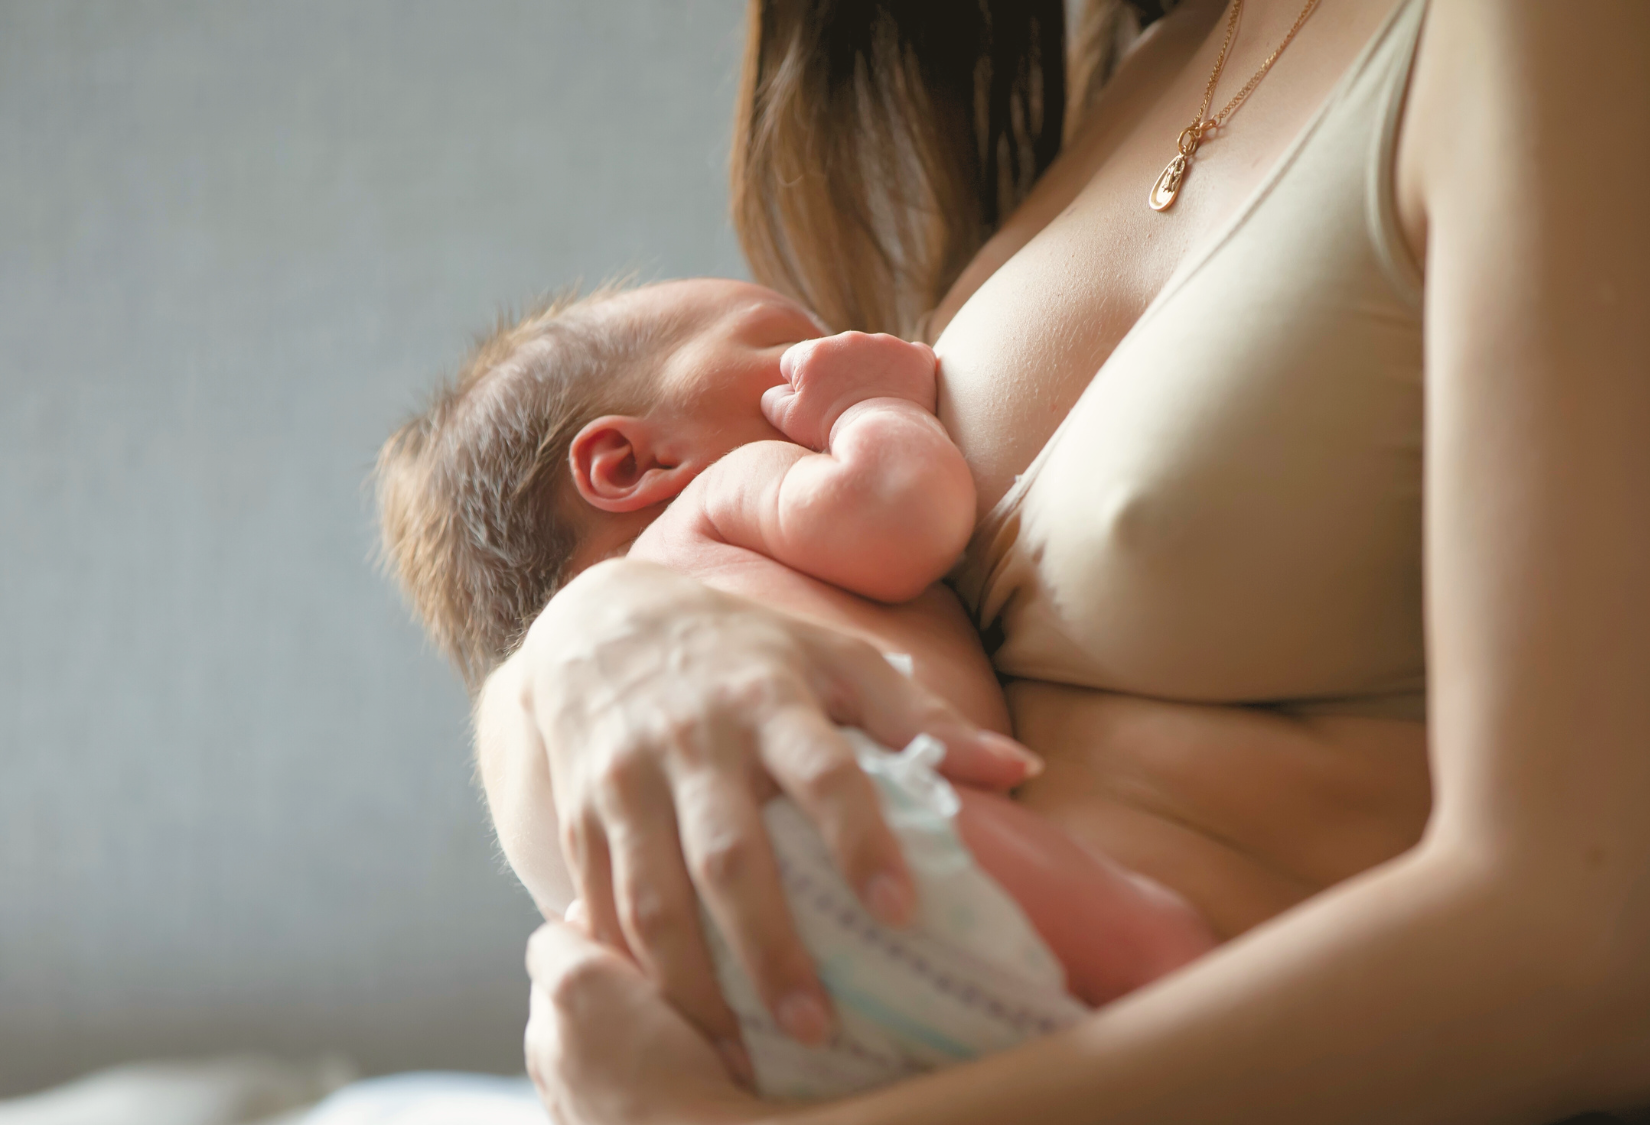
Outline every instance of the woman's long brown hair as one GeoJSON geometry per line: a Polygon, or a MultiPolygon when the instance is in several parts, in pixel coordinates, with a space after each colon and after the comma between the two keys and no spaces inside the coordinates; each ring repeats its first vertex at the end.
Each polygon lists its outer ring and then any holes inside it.
{"type": "MultiPolygon", "coordinates": [[[[755,279],[795,297],[817,312],[832,328],[911,334],[980,247],[1019,203],[1059,152],[1069,107],[1064,0],[752,0],[733,148],[733,219],[755,279]]],[[[1088,0],[1077,22],[1071,104],[1082,105],[1109,73],[1123,37],[1162,10],[1150,0],[1088,0]]]]}

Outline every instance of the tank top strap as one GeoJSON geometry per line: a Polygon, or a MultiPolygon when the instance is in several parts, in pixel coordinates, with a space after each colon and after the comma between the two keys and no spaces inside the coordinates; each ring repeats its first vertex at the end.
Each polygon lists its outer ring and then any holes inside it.
{"type": "Polygon", "coordinates": [[[1418,309],[1422,300],[1423,270],[1412,253],[1398,220],[1395,175],[1398,139],[1414,58],[1427,7],[1427,0],[1403,0],[1382,37],[1381,49],[1370,67],[1378,73],[1378,121],[1368,165],[1368,224],[1372,245],[1395,292],[1406,298],[1418,309]]]}

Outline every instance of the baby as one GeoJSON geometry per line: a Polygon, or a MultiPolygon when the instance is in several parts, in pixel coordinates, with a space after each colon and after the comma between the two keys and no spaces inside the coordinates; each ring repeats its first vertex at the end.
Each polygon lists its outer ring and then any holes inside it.
{"type": "MultiPolygon", "coordinates": [[[[976,501],[968,466],[936,417],[937,363],[928,346],[853,332],[826,337],[804,309],[779,294],[747,283],[698,278],[564,301],[497,332],[481,345],[457,384],[387,443],[379,461],[379,495],[387,554],[429,629],[473,686],[512,649],[547,597],[582,569],[617,554],[652,560],[719,587],[860,636],[907,664],[910,674],[980,724],[1003,733],[1008,723],[1001,688],[955,595],[940,582],[970,538],[976,501]]],[[[912,864],[920,895],[917,934],[899,935],[862,916],[847,889],[823,886],[832,876],[800,815],[778,800],[767,817],[801,931],[838,1006],[870,1020],[872,1039],[925,1013],[932,1033],[939,1008],[868,1015],[866,989],[893,995],[886,976],[926,972],[941,983],[939,1003],[957,999],[956,978],[1017,972],[991,951],[1025,929],[1028,963],[1051,951],[1068,993],[1089,1005],[1104,1003],[1199,955],[1214,944],[1206,924],[1182,899],[1102,858],[1002,795],[947,784],[932,773],[934,748],[915,745],[899,757],[865,745],[860,754],[912,864]],[[832,938],[805,916],[828,899],[832,938]],[[980,918],[996,919],[981,944],[980,918]]],[[[866,1040],[838,1053],[846,1071],[824,1084],[794,1081],[794,1072],[829,1061],[783,1051],[709,922],[722,988],[741,1017],[763,1087],[771,1092],[832,1094],[896,1075],[899,1065],[850,1074],[860,1057],[901,1053],[929,1066],[967,1050],[866,1040]]],[[[962,1000],[990,990],[971,978],[962,1000]]]]}

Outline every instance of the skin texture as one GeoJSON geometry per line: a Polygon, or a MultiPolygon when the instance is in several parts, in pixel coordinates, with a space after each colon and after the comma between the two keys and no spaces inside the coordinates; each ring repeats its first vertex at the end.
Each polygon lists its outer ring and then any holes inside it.
{"type": "MultiPolygon", "coordinates": [[[[632,964],[563,927],[547,927],[529,948],[537,1012],[528,1029],[528,1065],[563,1121],[707,1121],[794,1118],[822,1122],[1543,1122],[1585,1109],[1650,1102],[1650,824],[1642,805],[1650,786],[1650,598],[1650,525],[1641,516],[1650,477],[1649,319],[1650,219],[1642,208],[1604,204],[1650,176],[1642,127],[1650,102],[1650,13],[1634,0],[1553,5],[1529,0],[1436,0],[1428,16],[1403,123],[1396,174],[1401,221],[1427,277],[1426,579],[1429,649],[1431,811],[1419,844],[1369,867],[1414,815],[1413,757],[1390,778],[1366,762],[1368,793],[1388,792],[1393,812],[1333,846],[1318,872],[1295,854],[1291,875],[1321,880],[1362,862],[1367,869],[1257,926],[1193,966],[1100,1011],[1085,1025],[1026,1047],[839,1105],[797,1110],[762,1105],[676,1061],[703,1045],[632,964]],[[648,1058],[646,1088],[624,1082],[648,1058]]],[[[963,447],[986,505],[1045,438],[1076,392],[1059,373],[1099,362],[1186,249],[1235,205],[1318,104],[1388,5],[1324,5],[1193,176],[1166,224],[1129,215],[1208,71],[1216,6],[1186,5],[1136,54],[1074,148],[981,263],[977,306],[1003,319],[969,330],[964,307],[937,345],[949,379],[940,410],[963,447]],[[1100,334],[1050,334],[1013,301],[1022,292],[1059,310],[1073,277],[1101,278],[1082,294],[1100,334]],[[1113,249],[1095,259],[1063,221],[1109,233],[1113,249]],[[962,343],[970,330],[994,381],[969,381],[962,343]],[[1043,256],[1041,273],[1007,274],[1043,256]]],[[[1248,74],[1294,15],[1295,4],[1251,0],[1230,69],[1248,74]]],[[[1017,731],[1100,723],[1107,705],[1058,698],[1017,700],[1017,731]]],[[[1188,731],[1201,713],[1139,706],[1108,724],[1188,731]]],[[[639,574],[602,573],[588,591],[642,597],[665,597],[639,574]]],[[[1292,893],[1257,881],[1231,909],[1238,919],[1292,893]]],[[[774,665],[807,677],[809,636],[778,652],[774,665]]],[[[1077,746],[1070,766],[1102,781],[1113,758],[1077,746]]],[[[1304,725],[1294,735],[1332,747],[1349,732],[1304,725]]],[[[1257,769],[1306,770],[1288,745],[1257,769]]],[[[1297,850],[1283,831],[1269,841],[1277,861],[1297,850]]],[[[1161,746],[1131,751],[1136,767],[1163,758],[1161,746]]]]}
{"type": "MultiPolygon", "coordinates": [[[[968,466],[935,417],[936,361],[931,348],[892,337],[851,332],[792,344],[773,360],[767,336],[808,330],[779,295],[740,283],[698,278],[638,294],[618,316],[668,316],[679,328],[675,348],[696,358],[668,374],[660,400],[643,417],[603,416],[588,424],[571,444],[572,486],[587,506],[582,519],[588,540],[674,570],[907,655],[917,682],[989,727],[1006,728],[1006,706],[985,654],[965,624],[955,595],[936,584],[961,552],[972,530],[974,501],[968,466]]],[[[1065,965],[1073,993],[1092,1004],[1111,1000],[1208,950],[1209,929],[1183,899],[1091,852],[1042,819],[998,795],[963,787],[958,826],[981,865],[1015,896],[1065,965]]],[[[617,884],[644,880],[663,834],[640,828],[608,836],[608,858],[617,884]]],[[[669,824],[659,789],[631,778],[607,797],[636,826],[669,824]]],[[[647,967],[652,953],[636,917],[597,899],[594,917],[647,967]]],[[[727,828],[742,809],[717,791],[714,776],[692,788],[698,814],[727,828]]],[[[768,996],[802,1036],[820,1035],[829,1014],[806,1001],[768,996]]],[[[913,906],[886,878],[864,892],[884,920],[901,924],[913,906]]],[[[522,874],[531,893],[552,910],[568,904],[568,881],[532,868],[522,874]]],[[[720,1005],[708,961],[691,984],[694,1004],[720,1005]]],[[[772,878],[772,856],[758,850],[748,864],[772,878]]],[[[744,917],[718,917],[723,932],[738,935],[744,917]]],[[[710,855],[688,852],[689,865],[715,863],[710,855]]],[[[847,774],[843,782],[868,790],[862,778],[847,774]]],[[[773,924],[790,923],[781,906],[773,924]]],[[[760,950],[739,951],[754,962],[760,950]]]]}

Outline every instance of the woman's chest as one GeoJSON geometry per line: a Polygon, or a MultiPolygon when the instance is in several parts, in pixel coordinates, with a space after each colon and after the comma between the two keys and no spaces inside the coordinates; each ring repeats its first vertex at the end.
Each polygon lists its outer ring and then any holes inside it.
{"type": "Polygon", "coordinates": [[[1288,197],[1230,234],[1217,252],[1176,278],[1073,402],[1060,426],[978,529],[959,587],[982,626],[999,638],[994,662],[1006,674],[1161,697],[1230,702],[1317,700],[1419,692],[1424,678],[1420,559],[1423,412],[1420,306],[1388,277],[1366,234],[1359,192],[1305,215],[1288,197]]]}
{"type": "MultiPolygon", "coordinates": [[[[1093,171],[1071,199],[979,286],[946,325],[934,348],[940,360],[940,415],[974,471],[982,515],[991,508],[1038,453],[1186,255],[1189,243],[1209,226],[1209,212],[1238,187],[1220,168],[1202,168],[1205,192],[1189,199],[1178,214],[1160,215],[1146,207],[1146,190],[1128,191],[1134,181],[1150,184],[1153,146],[1137,137],[1093,171]]],[[[1037,223],[1038,215],[1018,216],[1021,222],[1037,223]]],[[[1034,198],[1031,209],[1051,204],[1034,198]]]]}
{"type": "MultiPolygon", "coordinates": [[[[1286,64],[1267,74],[1235,119],[1200,146],[1175,206],[1159,213],[1147,204],[1150,191],[1205,90],[1224,4],[1185,4],[1138,48],[1066,152],[961,279],[934,317],[943,332],[934,344],[941,360],[940,414],[974,470],[982,515],[992,507],[1043,446],[1120,343],[1179,269],[1251,201],[1313,124],[1321,108],[1359,78],[1353,60],[1391,9],[1388,0],[1320,13],[1302,32],[1286,64]]],[[[1259,25],[1245,32],[1230,62],[1233,78],[1263,56],[1272,29],[1259,25]]]]}
{"type": "Polygon", "coordinates": [[[1061,216],[974,296],[941,340],[953,430],[978,469],[984,512],[958,584],[1008,675],[1163,697],[1227,702],[1302,701],[1408,693],[1412,713],[1424,675],[1420,596],[1420,525],[1422,426],[1421,326],[1418,279],[1404,274],[1390,211],[1389,127],[1407,58],[1397,44],[1354,71],[1320,116],[1239,209],[1182,262],[1180,248],[1137,232],[1137,269],[1105,269],[1108,251],[1083,206],[1061,216]],[[1155,297],[1156,270],[1173,272],[1155,297]],[[969,318],[978,301],[990,314],[969,318]]]}
{"type": "Polygon", "coordinates": [[[1293,274],[1266,258],[1286,237],[1259,231],[1172,288],[1118,347],[1069,410],[1057,431],[978,529],[960,585],[979,622],[997,637],[994,662],[1006,674],[1162,697],[1228,702],[1293,701],[1418,692],[1424,677],[1421,601],[1422,385],[1419,311],[1393,294],[1363,260],[1293,274]]]}

